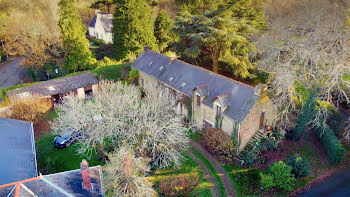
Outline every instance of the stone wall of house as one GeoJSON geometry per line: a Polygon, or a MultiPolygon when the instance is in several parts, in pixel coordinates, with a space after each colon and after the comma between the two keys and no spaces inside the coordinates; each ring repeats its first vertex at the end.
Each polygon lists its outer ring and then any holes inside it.
{"type": "Polygon", "coordinates": [[[266,95],[267,94],[262,94],[259,99],[245,118],[242,122],[241,124],[241,128],[239,132],[240,142],[240,150],[242,150],[246,145],[259,129],[260,119],[260,114],[261,112],[265,112],[265,125],[273,125],[277,114],[277,108],[273,103],[266,95]]]}
{"type": "MultiPolygon", "coordinates": [[[[206,121],[212,125],[212,127],[216,127],[216,108],[214,107],[212,108],[202,103],[198,108],[197,103],[197,98],[198,90],[194,91],[194,98],[192,103],[193,107],[193,115],[195,123],[196,123],[202,130],[204,125],[204,121],[206,121]]],[[[233,127],[233,120],[225,116],[223,116],[222,123],[222,130],[229,135],[231,135],[233,127]]],[[[214,102],[214,106],[219,103],[218,102],[214,102]]],[[[203,101],[204,97],[201,97],[201,102],[203,101]]],[[[225,109],[222,110],[225,111],[225,109]]]]}
{"type": "Polygon", "coordinates": [[[98,92],[98,84],[94,84],[93,86],[92,84],[92,90],[93,94],[96,92],[98,92]]]}
{"type": "Polygon", "coordinates": [[[80,88],[78,89],[77,90],[79,100],[80,99],[85,99],[85,93],[84,88],[80,88]]]}

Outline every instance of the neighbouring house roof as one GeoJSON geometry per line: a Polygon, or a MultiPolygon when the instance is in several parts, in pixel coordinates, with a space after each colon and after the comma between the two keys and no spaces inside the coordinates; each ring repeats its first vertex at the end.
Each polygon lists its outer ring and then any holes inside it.
{"type": "Polygon", "coordinates": [[[83,188],[83,183],[82,172],[80,169],[53,174],[47,175],[43,175],[33,178],[25,180],[4,185],[0,185],[0,196],[13,196],[17,197],[38,196],[53,196],[57,197],[62,196],[87,197],[104,197],[104,192],[101,168],[100,166],[95,166],[88,169],[92,186],[92,191],[87,190],[83,188]]]}
{"type": "Polygon", "coordinates": [[[90,27],[95,28],[96,26],[97,21],[100,21],[106,33],[107,32],[111,32],[111,28],[110,28],[112,24],[113,15],[109,13],[99,12],[96,14],[95,14],[93,18],[88,25],[88,27],[90,27]]]}
{"type": "Polygon", "coordinates": [[[228,94],[226,98],[219,100],[229,107],[224,112],[223,114],[237,122],[242,122],[258,99],[258,96],[254,94],[254,87],[245,84],[212,72],[197,66],[192,65],[176,59],[172,60],[167,56],[154,52],[147,48],[145,48],[144,52],[140,55],[132,65],[132,67],[137,69],[142,72],[147,74],[182,93],[192,98],[193,90],[199,88],[199,92],[206,94],[208,92],[208,94],[202,102],[209,107],[213,107],[213,102],[219,97],[217,96],[228,94]],[[203,86],[207,84],[210,84],[207,91],[203,86]]]}
{"type": "Polygon", "coordinates": [[[10,119],[0,118],[0,137],[1,141],[0,146],[0,185],[18,181],[25,179],[31,178],[37,176],[37,172],[36,157],[33,124],[30,122],[23,121],[10,119]]]}
{"type": "Polygon", "coordinates": [[[67,77],[65,78],[55,79],[24,87],[12,90],[11,90],[6,93],[8,97],[12,97],[16,96],[23,97],[30,95],[50,96],[69,92],[79,88],[90,86],[98,83],[98,80],[93,76],[89,73],[84,73],[74,76],[67,77]]]}

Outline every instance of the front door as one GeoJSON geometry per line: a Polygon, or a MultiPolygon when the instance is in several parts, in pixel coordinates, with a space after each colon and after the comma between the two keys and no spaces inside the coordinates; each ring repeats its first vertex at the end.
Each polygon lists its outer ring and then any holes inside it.
{"type": "Polygon", "coordinates": [[[262,129],[265,125],[264,126],[265,122],[265,112],[261,112],[260,115],[259,129],[262,129]]]}

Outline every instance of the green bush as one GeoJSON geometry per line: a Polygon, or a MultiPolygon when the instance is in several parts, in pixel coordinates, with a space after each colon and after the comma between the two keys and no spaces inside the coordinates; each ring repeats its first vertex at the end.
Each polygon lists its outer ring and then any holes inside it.
{"type": "Polygon", "coordinates": [[[307,126],[309,122],[312,118],[316,107],[316,103],[318,91],[315,89],[311,91],[303,107],[302,111],[298,116],[296,125],[295,129],[293,133],[292,140],[295,141],[299,141],[302,136],[304,132],[307,128],[307,126]]]}
{"type": "Polygon", "coordinates": [[[339,112],[337,110],[336,112],[332,112],[331,115],[329,115],[327,122],[327,123],[332,130],[333,130],[335,135],[339,137],[342,136],[342,132],[340,128],[340,126],[342,118],[339,112]]]}
{"type": "Polygon", "coordinates": [[[344,158],[345,150],[342,145],[337,138],[334,133],[328,126],[329,125],[324,124],[322,120],[320,120],[320,126],[316,128],[315,126],[313,129],[315,134],[322,146],[322,147],[328,156],[330,163],[336,165],[340,164],[343,160],[344,158]]]}
{"type": "Polygon", "coordinates": [[[257,157],[254,151],[249,151],[251,152],[247,152],[243,154],[241,164],[248,166],[252,166],[256,160],[257,158],[257,157]]]}
{"type": "Polygon", "coordinates": [[[284,191],[292,191],[295,180],[294,176],[291,172],[293,168],[287,165],[282,161],[279,161],[270,166],[267,174],[263,173],[260,173],[261,180],[260,181],[261,187],[267,192],[274,188],[280,189],[284,191]]]}
{"type": "Polygon", "coordinates": [[[221,129],[215,128],[207,128],[203,133],[203,138],[202,143],[205,148],[210,152],[214,154],[220,161],[227,162],[232,162],[234,158],[235,154],[236,151],[235,146],[229,135],[225,134],[221,129]]]}
{"type": "Polygon", "coordinates": [[[7,54],[1,51],[0,52],[0,63],[3,62],[7,61],[7,54]]]}
{"type": "Polygon", "coordinates": [[[294,155],[289,157],[288,160],[288,165],[292,167],[292,173],[298,178],[305,177],[309,175],[311,171],[311,167],[309,161],[304,157],[297,154],[294,155]]]}
{"type": "Polygon", "coordinates": [[[127,69],[131,66],[128,64],[119,64],[117,65],[103,66],[96,69],[93,72],[97,74],[97,78],[100,80],[102,76],[103,79],[112,80],[116,81],[122,79],[128,79],[126,78],[122,78],[122,76],[124,69],[127,69]]]}
{"type": "Polygon", "coordinates": [[[105,41],[101,39],[93,39],[91,42],[95,45],[99,45],[97,46],[105,44],[105,41]]]}

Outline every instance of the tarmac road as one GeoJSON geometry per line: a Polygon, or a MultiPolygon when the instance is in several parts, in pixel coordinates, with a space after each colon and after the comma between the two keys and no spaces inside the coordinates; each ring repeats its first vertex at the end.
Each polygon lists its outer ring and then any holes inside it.
{"type": "Polygon", "coordinates": [[[13,57],[11,62],[7,63],[6,63],[4,67],[0,68],[0,90],[11,86],[16,85],[23,83],[23,81],[26,75],[24,70],[21,66],[21,61],[25,58],[21,57],[13,57]]]}

